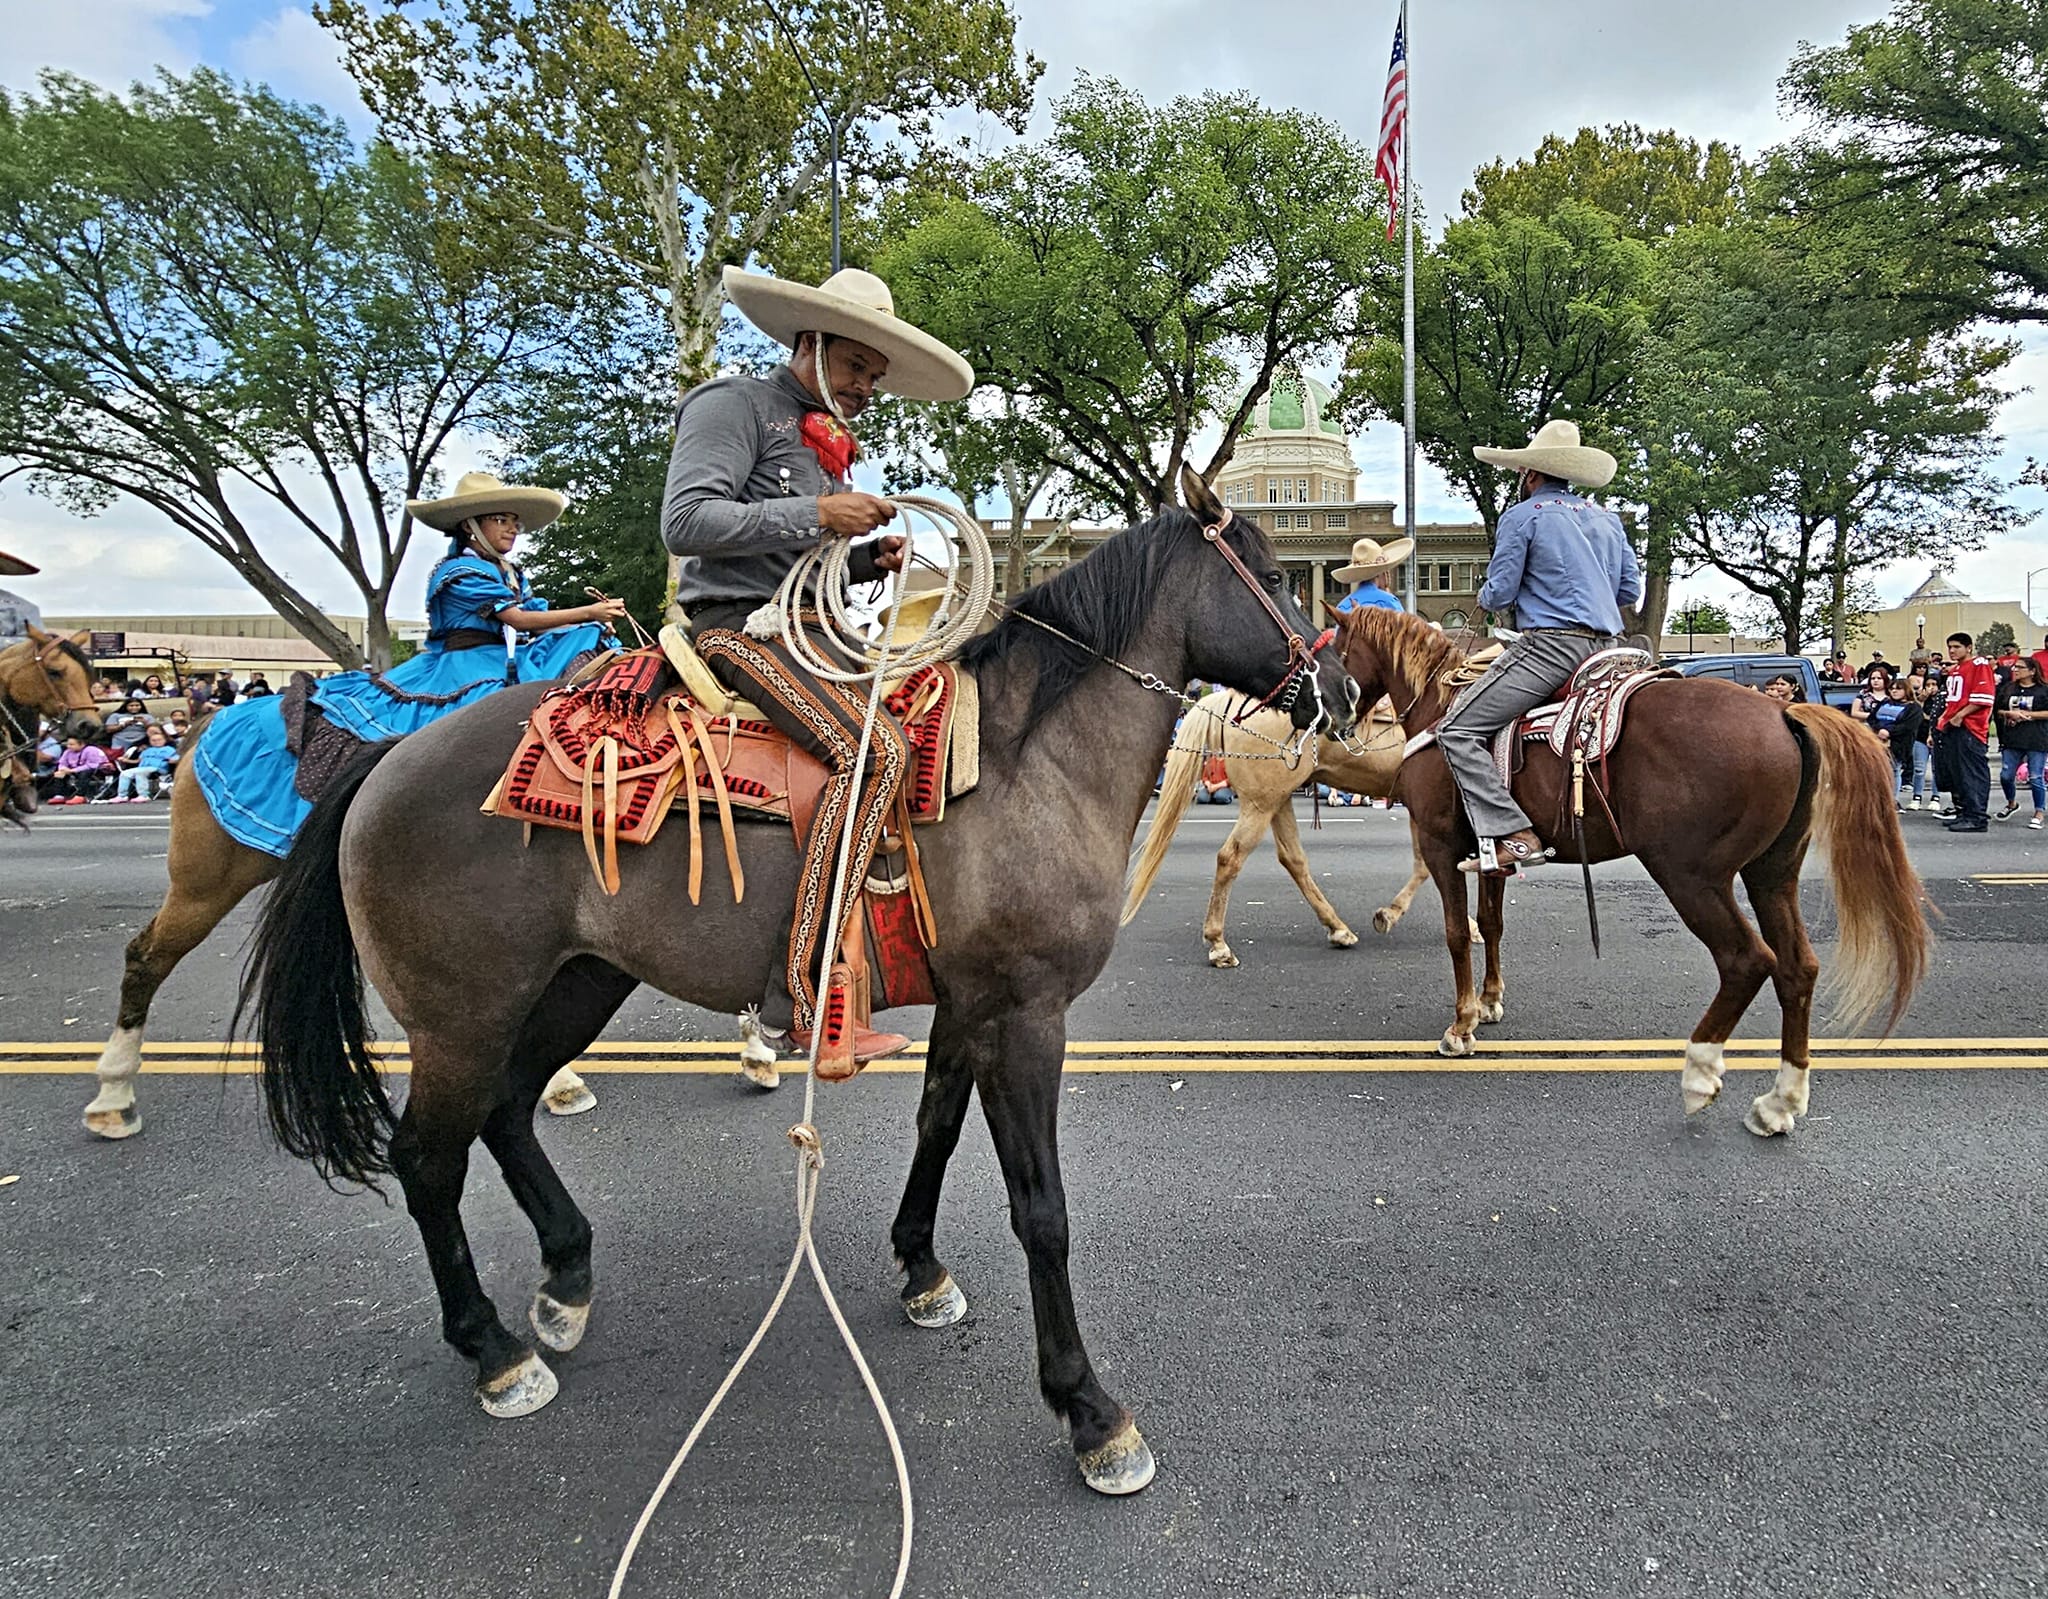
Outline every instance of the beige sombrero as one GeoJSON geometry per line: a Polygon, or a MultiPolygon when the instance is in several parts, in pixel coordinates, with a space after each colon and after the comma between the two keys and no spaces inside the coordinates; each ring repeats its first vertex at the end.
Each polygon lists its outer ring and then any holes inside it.
{"type": "Polygon", "coordinates": [[[0,576],[19,576],[32,575],[38,572],[39,568],[25,560],[0,551],[0,576]]]}
{"type": "Polygon", "coordinates": [[[1341,581],[1357,581],[1398,565],[1407,559],[1415,547],[1415,541],[1405,537],[1394,540],[1383,546],[1372,538],[1361,538],[1353,542],[1350,564],[1336,569],[1332,576],[1341,581]]]}
{"type": "Polygon", "coordinates": [[[891,290],[879,277],[858,269],[844,268],[816,287],[728,266],[722,279],[728,299],[760,330],[792,350],[802,332],[816,332],[848,338],[874,348],[888,359],[888,373],[876,386],[909,399],[927,401],[964,400],[974,385],[973,368],[958,352],[896,316],[891,290]]]}
{"type": "Polygon", "coordinates": [[[1566,482],[1590,488],[1602,487],[1612,479],[1617,469],[1616,459],[1605,451],[1582,445],[1576,423],[1556,418],[1543,424],[1524,449],[1475,447],[1472,454],[1482,462],[1520,470],[1532,470],[1566,482]]]}
{"type": "Polygon", "coordinates": [[[534,532],[558,519],[569,505],[566,496],[548,488],[506,484],[490,473],[470,472],[458,479],[453,494],[439,499],[407,501],[407,510],[416,519],[441,532],[456,532],[463,519],[505,511],[519,516],[524,532],[534,532]]]}

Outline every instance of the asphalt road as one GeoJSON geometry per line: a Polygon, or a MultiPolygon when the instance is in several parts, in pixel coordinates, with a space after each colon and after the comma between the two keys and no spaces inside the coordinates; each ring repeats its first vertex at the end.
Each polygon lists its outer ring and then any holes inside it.
{"type": "MultiPolygon", "coordinates": [[[[1511,894],[1508,1010],[1476,1072],[1402,1050],[1444,1027],[1450,991],[1432,895],[1387,939],[1368,920],[1405,874],[1405,827],[1386,812],[1335,811],[1307,838],[1313,866],[1366,942],[1333,952],[1268,852],[1241,879],[1230,926],[1243,969],[1210,971],[1197,930],[1224,815],[1196,812],[1147,907],[1071,1020],[1076,1063],[1143,1062],[1071,1072],[1063,1127],[1076,1289],[1097,1368],[1155,1445],[1160,1477],[1134,1501],[1089,1495],[1034,1387],[1029,1297],[986,1133],[970,1121],[941,1212],[941,1250],[970,1296],[966,1322],[920,1333],[897,1312],[884,1235],[909,1154],[915,1075],[875,1072],[820,1099],[829,1158],[818,1236],[843,1305],[896,1411],[919,1500],[914,1595],[1883,1595],[2048,1593],[2048,1346],[2041,1309],[2048,1157],[2039,944],[2048,906],[2048,878],[2048,837],[2006,827],[1965,839],[1908,816],[1908,840],[1945,920],[1935,970],[1885,1068],[1817,1073],[1811,1118],[1788,1140],[1752,1139],[1738,1113],[1765,1078],[1738,1070],[1721,1104],[1689,1123],[1679,1111],[1672,1046],[1706,1003],[1712,966],[1638,871],[1601,870],[1607,958],[1589,959],[1575,878],[1534,875],[1511,894]],[[1150,1055],[1078,1046],[1171,1040],[1150,1055]]],[[[543,1134],[598,1233],[596,1313],[553,1406],[517,1423],[485,1418],[450,1350],[404,1208],[335,1193],[265,1143],[245,1075],[144,1075],[142,1137],[102,1145],[77,1125],[90,1082],[19,1046],[95,1044],[110,1020],[123,945],[161,891],[162,815],[138,805],[47,817],[31,838],[0,837],[0,1169],[0,1411],[0,1595],[603,1595],[625,1536],[677,1443],[761,1315],[789,1254],[791,1088],[763,1097],[704,1071],[591,1071],[600,1108],[543,1134]]],[[[659,1513],[628,1595],[886,1594],[896,1537],[893,1484],[879,1431],[815,1296],[801,1288],[659,1513]]],[[[183,968],[161,998],[151,1036],[205,1047],[224,1037],[245,915],[183,968]]],[[[487,1288],[514,1314],[538,1276],[532,1235],[480,1153],[466,1214],[487,1288]]],[[[658,1046],[731,1037],[731,1022],[643,992],[608,1033],[616,1063],[703,1066],[658,1046]]],[[[1769,1040],[1777,1015],[1766,993],[1740,1036],[1769,1040]]],[[[1827,894],[1816,879],[1807,900],[1826,961],[1827,894]]]]}

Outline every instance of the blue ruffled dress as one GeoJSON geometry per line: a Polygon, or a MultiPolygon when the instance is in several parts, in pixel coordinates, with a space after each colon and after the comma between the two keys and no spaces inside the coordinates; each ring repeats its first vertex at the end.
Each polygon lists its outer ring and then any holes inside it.
{"type": "MultiPolygon", "coordinates": [[[[434,568],[428,583],[428,636],[419,653],[383,675],[361,670],[320,679],[310,698],[329,720],[358,739],[373,742],[402,737],[509,684],[547,681],[566,676],[579,656],[617,644],[604,624],[592,621],[516,638],[514,643],[448,647],[457,632],[503,634],[498,617],[505,609],[544,610],[549,607],[515,566],[516,590],[494,564],[474,554],[453,553],[434,568]]],[[[287,748],[283,695],[240,701],[214,715],[190,757],[195,778],[220,826],[239,843],[282,858],[311,807],[294,786],[297,761],[287,748]]]]}

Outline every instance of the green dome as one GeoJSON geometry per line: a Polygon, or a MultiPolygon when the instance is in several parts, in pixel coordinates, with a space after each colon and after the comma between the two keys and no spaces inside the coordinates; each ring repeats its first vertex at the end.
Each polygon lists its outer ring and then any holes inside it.
{"type": "Polygon", "coordinates": [[[1268,391],[1256,405],[1247,425],[1246,437],[1284,433],[1319,433],[1341,440],[1345,437],[1343,427],[1329,415],[1335,403],[1332,391],[1315,379],[1297,372],[1283,372],[1274,379],[1268,391]]]}

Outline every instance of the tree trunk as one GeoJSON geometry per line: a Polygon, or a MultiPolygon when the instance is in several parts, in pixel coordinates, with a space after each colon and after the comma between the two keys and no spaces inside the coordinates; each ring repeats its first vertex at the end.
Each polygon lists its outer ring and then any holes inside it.
{"type": "Polygon", "coordinates": [[[388,595],[366,596],[365,640],[363,652],[366,666],[381,673],[391,666],[392,643],[388,613],[388,595]]]}
{"type": "Polygon", "coordinates": [[[1834,534],[1830,551],[1829,577],[1830,581],[1829,621],[1831,638],[1831,653],[1848,648],[1849,620],[1848,610],[1849,582],[1848,546],[1849,531],[1844,519],[1838,516],[1833,522],[1834,534]]]}
{"type": "Polygon", "coordinates": [[[1645,538],[1641,561],[1643,586],[1642,598],[1638,606],[1624,612],[1624,631],[1647,635],[1653,653],[1659,649],[1669,613],[1670,583],[1673,558],[1673,542],[1669,518],[1653,503],[1647,509],[1645,538]]]}
{"type": "MultiPolygon", "coordinates": [[[[711,326],[692,322],[672,312],[672,326],[677,338],[678,398],[715,373],[715,316],[711,326]]],[[[679,579],[680,557],[672,553],[667,556],[663,614],[663,621],[679,623],[683,617],[675,598],[679,579]]],[[[655,536],[661,536],[658,523],[655,536]]]]}

